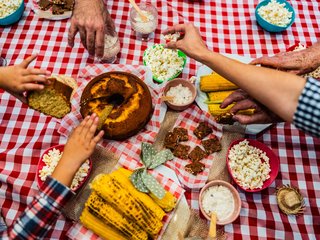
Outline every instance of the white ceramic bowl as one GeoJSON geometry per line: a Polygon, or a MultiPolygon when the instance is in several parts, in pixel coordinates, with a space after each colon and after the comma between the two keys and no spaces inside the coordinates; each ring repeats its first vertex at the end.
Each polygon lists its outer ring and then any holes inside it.
{"type": "Polygon", "coordinates": [[[179,105],[180,104],[175,104],[169,101],[165,101],[165,102],[170,109],[177,111],[182,111],[188,108],[194,101],[196,97],[197,93],[195,85],[189,81],[185,79],[179,78],[177,78],[167,82],[165,86],[163,91],[163,95],[166,96],[167,93],[171,87],[175,87],[179,85],[180,84],[185,87],[188,87],[190,90],[192,94],[192,97],[191,101],[185,104],[179,105]]]}
{"type": "Polygon", "coordinates": [[[206,219],[211,220],[211,216],[208,215],[205,211],[203,207],[203,196],[205,191],[211,187],[216,186],[222,186],[228,188],[231,192],[233,196],[234,200],[234,209],[231,215],[223,221],[221,221],[217,220],[217,225],[225,225],[231,223],[237,219],[240,213],[241,207],[241,200],[239,194],[235,188],[229,183],[225,181],[221,180],[214,180],[209,182],[201,189],[199,197],[199,206],[202,213],[204,215],[206,219]]]}

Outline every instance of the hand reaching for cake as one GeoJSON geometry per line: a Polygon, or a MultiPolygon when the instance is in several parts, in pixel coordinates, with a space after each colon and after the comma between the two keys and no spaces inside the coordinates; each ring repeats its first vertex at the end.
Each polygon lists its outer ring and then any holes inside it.
{"type": "Polygon", "coordinates": [[[230,113],[234,114],[232,119],[242,124],[255,124],[281,122],[283,120],[264,106],[250,97],[246,92],[241,89],[238,89],[232,93],[221,103],[220,108],[224,108],[233,103],[236,104],[230,109],[230,113]],[[251,115],[246,115],[237,113],[241,110],[245,110],[247,109],[255,109],[255,112],[251,115]]]}
{"type": "Polygon", "coordinates": [[[30,63],[38,56],[34,55],[27,58],[21,63],[17,65],[4,67],[0,67],[0,87],[16,97],[20,100],[25,103],[27,98],[22,94],[26,91],[35,90],[40,90],[44,88],[44,84],[50,84],[50,81],[45,77],[51,74],[49,71],[35,68],[27,68],[30,63]]]}

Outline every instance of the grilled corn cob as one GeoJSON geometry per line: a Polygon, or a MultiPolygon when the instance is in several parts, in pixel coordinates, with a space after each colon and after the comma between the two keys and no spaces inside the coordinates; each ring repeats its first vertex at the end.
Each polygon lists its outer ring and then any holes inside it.
{"type": "MultiPolygon", "coordinates": [[[[228,113],[230,110],[234,105],[235,104],[230,104],[230,105],[223,109],[220,108],[220,104],[208,104],[208,109],[212,116],[217,116],[223,114],[228,113]]],[[[254,113],[255,109],[245,109],[247,110],[242,110],[238,111],[238,114],[251,115],[254,113]]]]}
{"type": "Polygon", "coordinates": [[[157,204],[152,201],[149,196],[145,194],[138,191],[132,186],[131,190],[122,179],[126,179],[126,177],[115,177],[114,175],[102,174],[97,176],[91,184],[91,188],[100,196],[104,199],[110,204],[118,209],[125,216],[133,221],[136,221],[137,224],[146,231],[152,236],[158,234],[161,229],[163,225],[161,221],[165,213],[157,204]],[[143,197],[140,196],[142,193],[143,197]]]}
{"type": "MultiPolygon", "coordinates": [[[[169,192],[167,190],[165,196],[161,199],[157,198],[154,194],[150,193],[149,192],[149,196],[153,199],[153,201],[157,204],[166,212],[170,212],[176,205],[177,199],[169,192]]],[[[122,183],[128,187],[133,188],[135,188],[134,187],[130,181],[129,178],[132,173],[131,171],[124,168],[120,168],[117,170],[110,174],[115,177],[120,181],[125,181],[122,183]]]]}
{"type": "Polygon", "coordinates": [[[147,240],[148,236],[147,232],[142,229],[135,221],[128,219],[118,211],[116,210],[115,206],[111,205],[101,197],[93,190],[87,201],[85,205],[87,207],[97,216],[102,218],[109,224],[110,224],[116,228],[124,235],[130,239],[137,240],[147,240]]]}
{"type": "Polygon", "coordinates": [[[175,206],[176,206],[177,200],[170,192],[166,191],[166,192],[165,196],[161,199],[157,198],[154,194],[150,193],[149,195],[154,201],[156,203],[166,212],[168,212],[172,211],[175,206]]]}
{"type": "Polygon", "coordinates": [[[102,220],[97,217],[93,214],[90,211],[87,207],[85,207],[80,217],[80,220],[83,225],[97,234],[104,239],[109,240],[129,240],[125,236],[120,233],[116,228],[111,226],[112,225],[107,224],[102,220]]]}
{"type": "Polygon", "coordinates": [[[201,91],[206,92],[218,91],[222,91],[238,89],[238,86],[229,81],[218,74],[214,72],[209,75],[201,76],[200,79],[200,87],[201,91]]]}
{"type": "Polygon", "coordinates": [[[228,97],[232,92],[233,94],[234,90],[226,90],[228,91],[224,91],[210,92],[208,94],[208,98],[209,98],[207,102],[207,104],[215,104],[222,103],[226,97],[228,97]]]}

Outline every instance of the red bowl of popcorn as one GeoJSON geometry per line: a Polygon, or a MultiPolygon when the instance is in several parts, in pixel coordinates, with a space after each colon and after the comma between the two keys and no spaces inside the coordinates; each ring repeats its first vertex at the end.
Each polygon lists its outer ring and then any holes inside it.
{"type": "MultiPolygon", "coordinates": [[[[38,187],[40,187],[44,182],[47,176],[50,176],[53,172],[59,161],[62,155],[64,149],[64,145],[58,145],[51,147],[44,152],[40,159],[38,164],[37,179],[38,187]]],[[[87,159],[81,166],[75,175],[73,179],[73,181],[70,187],[71,190],[76,191],[80,189],[86,181],[87,180],[89,175],[92,168],[92,163],[90,159],[87,159]]]]}
{"type": "Polygon", "coordinates": [[[270,186],[273,182],[278,174],[280,166],[280,161],[278,157],[269,147],[262,143],[258,141],[250,139],[239,139],[231,143],[228,150],[227,155],[227,164],[228,170],[235,183],[242,189],[247,192],[258,192],[270,186]]]}
{"type": "Polygon", "coordinates": [[[182,111],[188,108],[194,101],[196,97],[197,93],[195,85],[189,81],[185,79],[179,78],[177,78],[167,82],[163,90],[163,96],[165,100],[166,105],[173,110],[178,111],[182,111]]]}

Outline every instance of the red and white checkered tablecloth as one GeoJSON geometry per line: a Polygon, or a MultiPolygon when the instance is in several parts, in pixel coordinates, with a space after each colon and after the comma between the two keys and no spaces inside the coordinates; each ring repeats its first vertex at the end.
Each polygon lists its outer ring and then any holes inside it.
{"type": "Polygon", "coordinates": [[[117,141],[105,140],[102,144],[103,146],[119,156],[125,152],[133,158],[139,158],[140,148],[141,142],[149,142],[153,143],[160,128],[166,112],[166,105],[161,100],[161,91],[162,87],[152,82],[152,75],[150,71],[147,67],[138,65],[108,64],[92,64],[84,68],[79,74],[77,79],[80,83],[80,84],[72,100],[72,112],[65,117],[64,117],[58,130],[62,135],[67,136],[71,133],[72,129],[80,123],[82,119],[80,112],[80,100],[83,90],[89,81],[95,77],[105,72],[120,71],[129,72],[137,76],[145,82],[149,87],[152,99],[153,110],[153,114],[150,120],[140,132],[134,136],[124,141],[117,141]]]}
{"type": "MultiPolygon", "coordinates": [[[[155,39],[145,43],[136,40],[130,26],[129,17],[130,6],[127,1],[108,0],[108,6],[118,31],[121,43],[121,52],[117,63],[128,65],[141,65],[143,51],[149,46],[155,43],[160,43],[160,32],[175,23],[191,22],[198,26],[209,48],[215,51],[249,56],[253,58],[265,54],[275,54],[298,42],[310,44],[320,39],[320,1],[307,1],[289,0],[296,11],[296,22],[287,30],[280,34],[271,34],[261,29],[256,23],[254,15],[254,8],[258,4],[257,0],[214,1],[198,0],[151,1],[159,10],[159,24],[155,34],[155,39]]],[[[240,217],[232,224],[225,226],[225,230],[231,239],[303,239],[319,239],[320,233],[320,162],[320,140],[305,135],[288,124],[279,124],[256,137],[270,147],[279,155],[281,164],[280,172],[272,187],[260,193],[250,194],[239,191],[243,202],[240,217]],[[299,187],[306,200],[306,209],[303,215],[296,217],[289,217],[279,212],[276,205],[273,187],[283,185],[288,184],[299,187]]],[[[66,139],[58,133],[59,123],[51,118],[29,109],[8,94],[0,91],[0,199],[1,213],[8,225],[21,214],[34,195],[38,193],[35,180],[37,163],[41,154],[49,147],[60,143],[64,143],[66,139]]],[[[32,53],[38,52],[39,56],[32,66],[45,68],[56,74],[78,75],[80,70],[93,61],[81,45],[78,36],[74,48],[67,47],[67,35],[69,24],[67,20],[57,21],[38,20],[30,8],[30,0],[26,0],[26,10],[21,20],[11,27],[0,28],[0,54],[7,59],[10,64],[18,63],[32,53]]],[[[47,237],[54,239],[65,239],[67,231],[78,231],[75,227],[61,216],[47,237]]],[[[187,64],[183,72],[184,77],[195,75],[198,64],[193,60],[188,59],[187,64]]],[[[191,207],[198,209],[197,191],[189,191],[185,194],[191,207]]]]}
{"type": "MultiPolygon", "coordinates": [[[[189,138],[189,140],[182,143],[191,147],[191,152],[196,146],[200,146],[203,149],[201,142],[193,133],[194,129],[198,126],[200,122],[205,122],[213,131],[213,133],[208,135],[204,140],[211,138],[215,136],[220,139],[222,135],[222,125],[216,123],[208,112],[203,112],[198,106],[194,105],[187,109],[179,115],[174,127],[181,127],[187,129],[189,138]]],[[[195,175],[191,174],[185,170],[185,166],[192,162],[189,160],[181,159],[176,157],[171,161],[166,162],[166,165],[175,171],[178,178],[181,184],[187,189],[199,189],[203,187],[207,181],[209,176],[210,169],[213,164],[213,161],[215,161],[215,154],[211,154],[200,161],[205,165],[205,170],[195,175]]]]}
{"type": "MultiPolygon", "coordinates": [[[[173,194],[177,201],[178,202],[181,200],[185,191],[179,184],[168,178],[157,171],[157,169],[152,170],[147,171],[153,175],[162,186],[164,186],[165,190],[173,194]]],[[[74,225],[74,227],[68,233],[68,237],[71,239],[81,239],[85,238],[94,239],[102,239],[90,230],[86,228],[80,223],[74,225]]],[[[132,171],[137,168],[142,166],[140,158],[136,158],[134,159],[130,156],[126,154],[122,154],[117,164],[116,168],[120,167],[124,167],[132,171]]],[[[167,213],[162,220],[163,226],[156,239],[160,240],[171,220],[175,212],[171,211],[171,212],[167,213]]]]}

